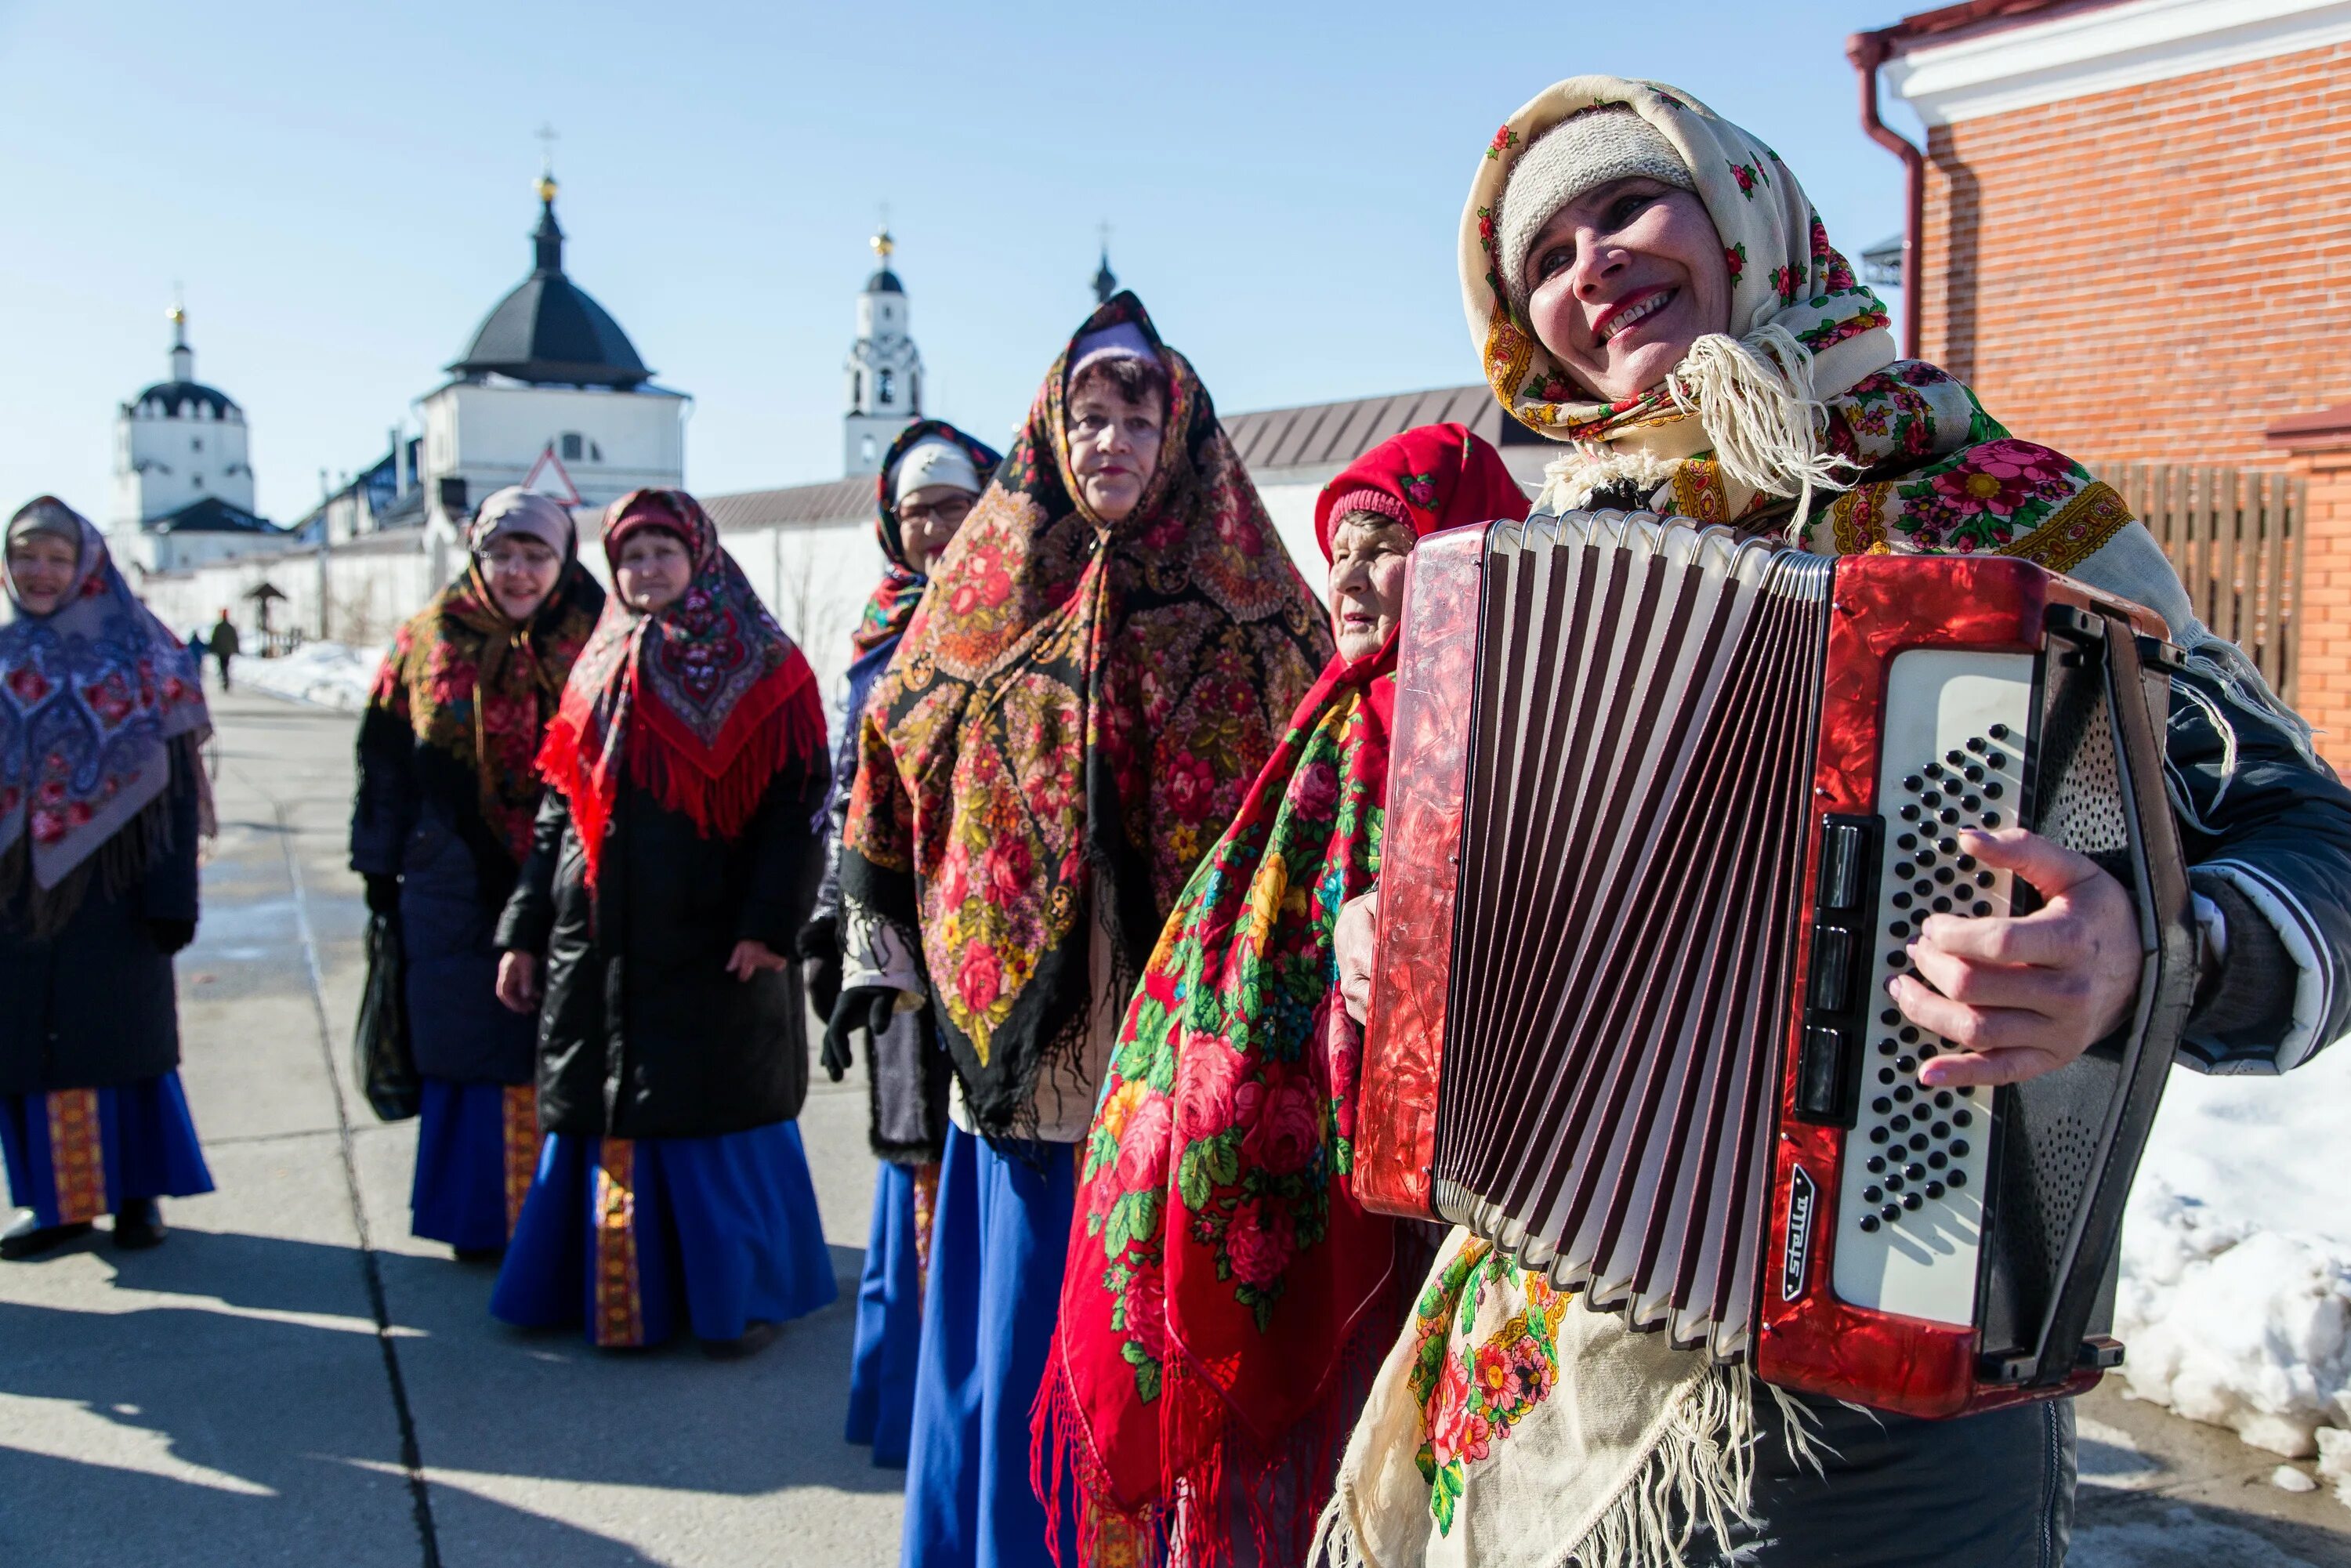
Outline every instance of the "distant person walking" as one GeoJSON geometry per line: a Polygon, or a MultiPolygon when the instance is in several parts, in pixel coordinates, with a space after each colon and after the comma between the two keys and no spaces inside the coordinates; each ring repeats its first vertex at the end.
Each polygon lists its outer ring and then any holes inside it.
{"type": "Polygon", "coordinates": [[[0,1259],[28,1259],[89,1232],[96,1217],[111,1212],[118,1248],[152,1248],[166,1234],[155,1199],[213,1190],[181,1089],[172,956],[193,939],[198,916],[197,836],[211,830],[210,793],[197,753],[211,729],[198,668],[176,636],[135,600],[95,528],[56,498],[41,497],[17,512],[5,528],[5,606],[0,609],[0,1142],[13,1201],[24,1209],[0,1235],[0,1259]]]}
{"type": "Polygon", "coordinates": [[[684,1320],[714,1356],[747,1355],[770,1341],[778,1323],[830,1304],[838,1292],[796,1121],[809,1086],[804,1004],[798,968],[785,956],[810,907],[818,865],[817,818],[829,779],[822,706],[813,673],[722,548],[709,516],[684,491],[635,491],[612,506],[603,541],[616,589],[570,674],[538,758],[548,786],[529,855],[497,928],[499,998],[518,1011],[539,1010],[538,1117],[548,1137],[490,1305],[496,1317],[522,1327],[586,1322],[591,1343],[619,1349],[661,1343],[684,1320]]]}
{"type": "Polygon", "coordinates": [[[536,1166],[540,1140],[535,1100],[535,1021],[497,1003],[493,929],[528,853],[542,789],[536,753],[569,674],[604,605],[605,593],[578,559],[575,526],[563,506],[515,486],[489,496],[471,527],[466,571],[398,632],[360,723],[350,863],[365,879],[369,909],[399,921],[410,1033],[423,1088],[412,1208],[413,1234],[451,1245],[461,1260],[494,1258],[505,1250],[536,1166]]]}
{"type": "Polygon", "coordinates": [[[217,662],[221,688],[225,695],[231,688],[231,660],[241,652],[240,633],[231,621],[227,608],[222,608],[209,635],[209,648],[217,662]]]}

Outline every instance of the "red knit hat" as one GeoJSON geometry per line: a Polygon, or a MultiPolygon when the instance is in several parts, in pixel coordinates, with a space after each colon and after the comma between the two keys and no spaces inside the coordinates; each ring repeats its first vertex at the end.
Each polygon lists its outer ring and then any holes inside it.
{"type": "Polygon", "coordinates": [[[1409,429],[1369,450],[1326,485],[1317,499],[1315,517],[1316,535],[1327,559],[1332,554],[1336,523],[1351,511],[1368,511],[1410,527],[1418,538],[1447,528],[1505,518],[1524,519],[1529,508],[1528,497],[1494,447],[1458,423],[1440,423],[1409,429]]]}

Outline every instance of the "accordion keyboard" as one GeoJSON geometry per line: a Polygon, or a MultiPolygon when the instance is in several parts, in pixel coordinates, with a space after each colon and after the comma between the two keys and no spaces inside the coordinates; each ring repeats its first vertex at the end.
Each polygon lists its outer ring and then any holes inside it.
{"type": "Polygon", "coordinates": [[[1982,916],[2008,914],[2011,879],[1962,853],[1955,835],[1963,828],[2014,826],[2021,819],[2032,713],[2034,658],[2020,654],[1919,650],[1897,655],[1889,671],[1877,803],[1884,823],[1876,949],[1869,976],[1874,1023],[1866,1038],[1856,1117],[1837,1209],[1833,1280],[1836,1296],[1856,1306],[1950,1324],[1968,1324],[1975,1319],[1984,1195],[1989,1185],[1993,1095],[1989,1089],[1930,1089],[1918,1082],[1919,1068],[1952,1043],[1918,1028],[1895,1009],[1885,987],[1908,966],[1905,946],[1932,913],[1982,916]]]}

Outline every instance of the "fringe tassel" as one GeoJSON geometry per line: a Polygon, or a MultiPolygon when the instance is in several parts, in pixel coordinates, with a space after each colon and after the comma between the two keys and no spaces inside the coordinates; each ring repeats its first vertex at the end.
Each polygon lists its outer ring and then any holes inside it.
{"type": "Polygon", "coordinates": [[[202,726],[165,742],[172,781],[99,846],[65,873],[55,886],[43,889],[31,875],[30,834],[21,834],[0,857],[0,907],[6,905],[8,890],[21,886],[26,894],[21,923],[26,935],[37,940],[54,937],[70,923],[95,883],[107,899],[120,898],[145,878],[150,869],[173,848],[172,801],[176,788],[190,787],[197,791],[197,837],[213,838],[217,831],[211,789],[202,764],[201,747],[213,732],[202,726]]]}
{"type": "Polygon", "coordinates": [[[1545,485],[1534,510],[1562,512],[1585,508],[1597,491],[1623,480],[1632,480],[1646,500],[1671,480],[1679,461],[1630,447],[1621,448],[1599,442],[1579,442],[1566,454],[1553,460],[1545,467],[1545,485]]]}
{"type": "Polygon", "coordinates": [[[1741,341],[1719,333],[1700,337],[1666,382],[1677,411],[1698,415],[1713,447],[1713,455],[1728,476],[1758,492],[1798,499],[1790,528],[1791,543],[1800,543],[1815,488],[1839,489],[1854,465],[1820,448],[1829,421],[1826,404],[1814,392],[1812,352],[1782,327],[1768,323],[1741,341]]]}
{"type": "MultiPolygon", "coordinates": [[[[1756,1527],[1762,1522],[1753,1511],[1754,1457],[1762,1434],[1756,1419],[1756,1380],[1746,1366],[1711,1368],[1683,1393],[1630,1478],[1581,1536],[1564,1544],[1558,1562],[1578,1568],[1694,1568],[1685,1552],[1702,1523],[1729,1554],[1733,1526],[1756,1527]]],[[[1304,1562],[1311,1568],[1382,1568],[1366,1556],[1341,1490],[1323,1510],[1304,1562]]],[[[1780,1413],[1784,1440],[1792,1460],[1820,1473],[1823,1469],[1808,1427],[1813,1417],[1782,1389],[1765,1384],[1780,1413]]]]}

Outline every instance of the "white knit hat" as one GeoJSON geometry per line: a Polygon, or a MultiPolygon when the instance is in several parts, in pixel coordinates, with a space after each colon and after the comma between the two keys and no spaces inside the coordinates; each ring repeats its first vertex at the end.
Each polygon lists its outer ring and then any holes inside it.
{"type": "Polygon", "coordinates": [[[933,486],[952,486],[977,495],[985,487],[969,455],[958,445],[943,438],[931,438],[916,442],[900,458],[893,476],[892,494],[893,507],[903,503],[915,491],[933,486]]]}
{"type": "Polygon", "coordinates": [[[1642,175],[1685,191],[1696,190],[1693,175],[1663,134],[1628,104],[1597,108],[1570,117],[1534,141],[1518,159],[1504,193],[1497,231],[1505,288],[1522,314],[1531,289],[1524,275],[1530,249],[1544,226],[1561,208],[1600,185],[1621,179],[1642,175]]]}

